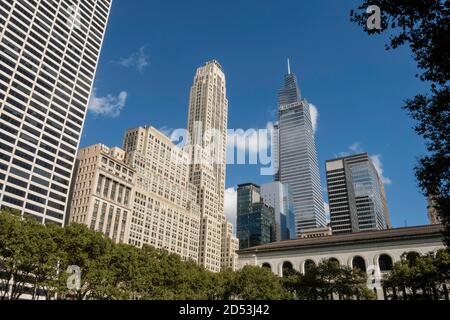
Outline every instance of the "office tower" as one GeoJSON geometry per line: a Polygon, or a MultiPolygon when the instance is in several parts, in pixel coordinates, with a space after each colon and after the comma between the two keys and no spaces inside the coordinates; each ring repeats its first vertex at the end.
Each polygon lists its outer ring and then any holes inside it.
{"type": "Polygon", "coordinates": [[[200,228],[200,209],[196,202],[197,188],[189,182],[189,154],[172,143],[170,139],[153,127],[141,127],[127,130],[124,141],[125,162],[136,170],[136,182],[132,216],[130,227],[129,244],[140,247],[146,244],[177,254],[186,259],[198,261],[200,228]]]}
{"type": "Polygon", "coordinates": [[[222,225],[222,242],[221,255],[222,257],[221,262],[221,266],[222,270],[226,269],[230,269],[234,271],[237,269],[238,256],[236,252],[239,250],[239,242],[237,238],[233,234],[233,225],[224,219],[222,225]]]}
{"type": "Polygon", "coordinates": [[[368,154],[363,154],[355,155],[326,161],[327,181],[330,206],[331,224],[332,230],[334,234],[387,229],[388,227],[386,220],[388,216],[386,200],[383,183],[368,154]]]}
{"type": "Polygon", "coordinates": [[[81,134],[111,6],[111,0],[81,1],[0,1],[0,185],[0,206],[21,210],[23,215],[29,216],[43,223],[49,222],[64,225],[67,218],[68,194],[81,134]]]}
{"type": "Polygon", "coordinates": [[[261,196],[261,191],[259,186],[254,184],[243,184],[238,186],[237,197],[237,236],[239,240],[239,248],[243,249],[269,243],[276,241],[276,234],[275,209],[272,207],[266,204],[261,196]]]}
{"type": "Polygon", "coordinates": [[[306,100],[302,98],[301,93],[298,87],[296,76],[292,73],[289,65],[288,72],[284,79],[284,85],[279,91],[279,178],[280,182],[287,185],[292,193],[294,209],[296,216],[296,229],[297,237],[304,230],[323,227],[327,224],[321,185],[319,171],[313,126],[310,111],[310,105],[306,100]]]}
{"type": "Polygon", "coordinates": [[[78,153],[71,192],[70,218],[71,223],[85,224],[93,230],[101,232],[117,243],[128,243],[129,231],[133,207],[136,178],[136,171],[125,163],[125,152],[118,148],[109,148],[101,144],[98,144],[81,149],[78,153]]]}
{"type": "Polygon", "coordinates": [[[287,185],[284,185],[279,182],[274,182],[262,185],[260,188],[263,200],[266,204],[274,208],[275,213],[276,231],[276,241],[291,240],[296,239],[295,228],[295,213],[293,209],[292,196],[287,185]]]}
{"type": "Polygon", "coordinates": [[[197,70],[190,93],[188,131],[190,136],[188,145],[191,156],[190,177],[190,182],[196,186],[198,191],[197,202],[201,209],[201,222],[200,243],[199,264],[211,271],[219,272],[221,268],[222,223],[224,215],[224,203],[226,156],[227,128],[228,102],[226,92],[226,80],[221,65],[216,61],[210,61],[197,70]]]}

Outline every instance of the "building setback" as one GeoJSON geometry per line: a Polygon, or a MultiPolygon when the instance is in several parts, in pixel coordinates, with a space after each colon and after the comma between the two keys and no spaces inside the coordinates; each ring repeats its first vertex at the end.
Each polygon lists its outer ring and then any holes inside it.
{"type": "Polygon", "coordinates": [[[279,180],[288,186],[292,194],[294,207],[296,218],[296,232],[298,238],[303,230],[325,227],[327,223],[320,179],[314,131],[311,116],[309,103],[302,98],[300,90],[298,86],[296,76],[292,73],[289,66],[288,74],[284,77],[284,85],[279,91],[279,132],[278,136],[279,142],[279,150],[278,154],[279,160],[279,180]]]}
{"type": "Polygon", "coordinates": [[[326,161],[327,183],[330,207],[331,225],[333,234],[375,230],[380,230],[390,228],[390,222],[384,186],[376,169],[367,153],[326,161]]]}
{"type": "Polygon", "coordinates": [[[196,203],[196,189],[189,181],[188,154],[173,144],[168,137],[152,127],[141,127],[127,130],[124,141],[124,150],[116,148],[110,149],[102,145],[91,146],[81,150],[78,156],[77,176],[72,191],[71,222],[85,224],[93,230],[100,231],[117,242],[129,244],[140,248],[147,244],[179,255],[183,258],[198,261],[200,222],[200,210],[196,203]],[[121,231],[118,237],[116,234],[116,227],[121,231]]]}
{"type": "Polygon", "coordinates": [[[19,210],[23,214],[44,223],[49,222],[64,225],[67,219],[66,213],[68,205],[69,188],[92,87],[111,6],[111,0],[76,1],[52,0],[54,1],[0,1],[0,8],[0,206],[19,210]]]}
{"type": "Polygon", "coordinates": [[[224,221],[224,204],[226,161],[228,106],[225,75],[221,66],[216,60],[208,62],[197,70],[190,93],[188,124],[189,139],[187,149],[191,156],[190,161],[190,182],[197,187],[197,202],[201,211],[201,222],[200,241],[199,264],[211,271],[218,272],[222,269],[221,262],[223,260],[221,250],[224,235],[222,231],[222,225],[224,221]]]}

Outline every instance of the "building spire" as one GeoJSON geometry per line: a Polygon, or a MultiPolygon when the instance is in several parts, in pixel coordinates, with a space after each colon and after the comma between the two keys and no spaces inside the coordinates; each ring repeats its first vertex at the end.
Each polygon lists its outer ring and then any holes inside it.
{"type": "Polygon", "coordinates": [[[289,58],[287,59],[288,65],[288,73],[290,76],[291,72],[291,68],[290,59],[289,58]]]}

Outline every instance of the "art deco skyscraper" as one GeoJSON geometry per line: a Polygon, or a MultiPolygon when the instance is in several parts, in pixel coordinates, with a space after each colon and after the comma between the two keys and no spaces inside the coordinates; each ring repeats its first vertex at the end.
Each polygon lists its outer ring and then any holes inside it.
{"type": "Polygon", "coordinates": [[[16,209],[42,222],[52,222],[63,225],[66,219],[66,211],[68,203],[68,191],[87,108],[111,6],[111,0],[74,1],[58,0],[23,1],[1,0],[0,6],[0,206],[16,209]]]}
{"type": "Polygon", "coordinates": [[[310,106],[308,102],[302,98],[297,82],[297,78],[291,71],[289,66],[288,74],[285,76],[284,85],[279,91],[279,180],[288,186],[292,194],[294,207],[296,218],[296,227],[297,237],[304,230],[319,228],[326,226],[326,218],[319,171],[313,126],[310,111],[310,106]]]}
{"type": "Polygon", "coordinates": [[[203,66],[197,69],[190,95],[188,126],[190,138],[189,145],[191,156],[190,180],[198,189],[197,201],[201,209],[201,220],[200,245],[199,264],[212,271],[221,271],[221,258],[222,226],[224,215],[224,203],[226,156],[227,130],[228,102],[226,92],[226,80],[221,65],[216,61],[209,61],[203,66]]]}

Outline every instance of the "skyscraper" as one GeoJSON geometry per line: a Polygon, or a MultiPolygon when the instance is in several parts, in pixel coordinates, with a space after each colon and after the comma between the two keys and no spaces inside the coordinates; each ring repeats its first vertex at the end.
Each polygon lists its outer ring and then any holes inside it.
{"type": "Polygon", "coordinates": [[[222,226],[224,214],[224,203],[227,135],[228,105],[225,75],[221,66],[216,60],[207,62],[204,66],[197,69],[190,95],[188,124],[189,140],[188,147],[191,155],[190,182],[196,186],[198,191],[197,202],[201,209],[201,221],[200,244],[199,264],[212,271],[221,271],[221,263],[222,226]]]}
{"type": "Polygon", "coordinates": [[[136,183],[129,239],[129,244],[139,247],[149,245],[175,253],[186,259],[198,261],[200,228],[200,209],[196,202],[197,188],[189,182],[189,154],[172,143],[170,139],[153,127],[140,127],[125,131],[124,148],[126,154],[125,161],[136,170],[136,183]]]}
{"type": "Polygon", "coordinates": [[[275,209],[269,205],[265,203],[261,195],[261,190],[259,186],[251,183],[247,184],[238,185],[237,196],[237,236],[239,240],[239,248],[243,249],[269,243],[276,241],[276,233],[277,235],[275,216],[275,209]]]}
{"type": "Polygon", "coordinates": [[[380,230],[389,228],[389,215],[383,183],[368,154],[363,154],[355,155],[326,161],[327,180],[329,199],[330,204],[331,226],[334,234],[376,230],[380,230]]]}
{"type": "Polygon", "coordinates": [[[127,130],[124,141],[124,150],[117,148],[108,148],[102,145],[97,145],[84,148],[79,151],[76,174],[72,191],[71,222],[84,224],[92,229],[103,233],[116,242],[129,244],[140,248],[147,244],[177,254],[183,258],[198,261],[200,226],[200,209],[196,202],[197,191],[195,186],[189,183],[189,155],[179,147],[174,145],[168,137],[152,127],[140,127],[127,130]]]}
{"type": "Polygon", "coordinates": [[[261,193],[264,203],[274,208],[275,212],[276,232],[276,240],[278,241],[295,239],[295,213],[293,209],[292,196],[289,190],[288,186],[277,181],[260,186],[261,193]]]}
{"type": "Polygon", "coordinates": [[[0,8],[0,202],[1,206],[20,210],[24,214],[44,223],[50,221],[64,226],[68,201],[68,193],[78,147],[111,6],[111,0],[77,1],[51,0],[53,1],[0,1],[0,8]]]}
{"type": "Polygon", "coordinates": [[[117,243],[128,243],[132,209],[133,211],[136,180],[136,171],[125,163],[125,152],[118,148],[109,148],[101,143],[81,149],[78,154],[70,196],[71,201],[70,208],[70,223],[84,224],[93,230],[101,232],[117,243]]]}
{"type": "Polygon", "coordinates": [[[319,228],[326,226],[326,218],[318,165],[317,154],[315,143],[315,138],[311,116],[309,103],[302,97],[297,82],[297,77],[291,72],[289,64],[288,73],[284,79],[284,85],[279,91],[279,179],[282,183],[287,185],[292,193],[294,209],[296,216],[296,230],[297,236],[304,230],[319,228]]]}

